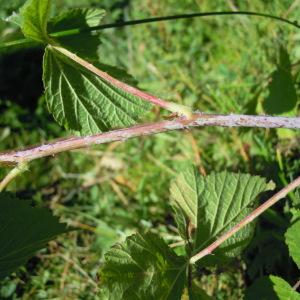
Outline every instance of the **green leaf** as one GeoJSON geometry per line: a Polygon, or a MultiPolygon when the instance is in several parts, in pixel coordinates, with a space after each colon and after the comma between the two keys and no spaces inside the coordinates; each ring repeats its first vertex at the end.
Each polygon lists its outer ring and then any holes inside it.
{"type": "MultiPolygon", "coordinates": [[[[181,173],[171,185],[171,198],[173,205],[180,209],[185,216],[186,222],[191,224],[194,228],[194,252],[198,252],[216,240],[218,236],[227,231],[240,221],[253,210],[258,195],[262,192],[274,187],[266,183],[265,179],[256,176],[252,176],[245,174],[237,174],[225,172],[214,174],[204,177],[201,176],[195,167],[190,167],[185,172],[181,173]]],[[[221,258],[224,259],[238,254],[249,242],[253,234],[254,224],[252,223],[238,232],[231,238],[220,246],[214,253],[215,255],[210,257],[212,262],[221,258]]],[[[184,237],[185,233],[179,228],[182,236],[184,237]]]]}
{"type": "Polygon", "coordinates": [[[200,288],[194,281],[191,288],[189,288],[189,300],[211,300],[214,298],[210,297],[202,288],[200,288]]]}
{"type": "Polygon", "coordinates": [[[33,208],[26,202],[16,198],[12,193],[0,193],[0,280],[3,279],[14,271],[28,260],[37,251],[45,247],[46,243],[54,238],[58,235],[67,232],[66,225],[59,223],[58,219],[52,215],[49,211],[39,208],[33,208]]]}
{"type": "Polygon", "coordinates": [[[106,262],[101,273],[101,278],[104,285],[109,291],[110,299],[117,299],[136,300],[140,299],[157,300],[176,299],[180,300],[183,290],[186,278],[186,262],[184,258],[178,256],[167,246],[163,240],[153,233],[148,233],[143,235],[137,234],[128,237],[124,243],[117,245],[106,254],[106,262]]]}
{"type": "MultiPolygon", "coordinates": [[[[49,21],[48,26],[48,32],[53,33],[58,32],[62,32],[67,30],[71,30],[75,28],[87,28],[99,25],[105,15],[105,11],[101,9],[77,9],[79,8],[69,10],[54,18],[49,21]]],[[[75,35],[57,37],[56,40],[62,46],[81,57],[89,60],[96,61],[99,59],[98,54],[98,49],[100,42],[100,31],[95,32],[83,31],[75,35]],[[81,45],[87,45],[84,47],[81,45]]]]}
{"type": "Polygon", "coordinates": [[[53,48],[47,47],[44,57],[43,76],[47,103],[50,111],[58,123],[71,130],[78,131],[83,135],[89,135],[109,130],[116,127],[121,127],[133,125],[151,106],[145,101],[122,90],[111,83],[87,70],[69,58],[60,53],[53,48]]]}
{"type": "Polygon", "coordinates": [[[21,27],[23,34],[27,37],[39,42],[45,43],[49,40],[47,32],[47,25],[48,17],[50,10],[50,0],[28,0],[20,10],[20,15],[22,19],[22,23],[21,27]]]}
{"type": "MultiPolygon", "coordinates": [[[[299,220],[300,218],[300,209],[294,208],[290,208],[289,212],[293,215],[292,216],[290,222],[294,222],[299,220]]],[[[300,193],[300,190],[299,191],[300,193]]]]}
{"type": "Polygon", "coordinates": [[[266,300],[300,300],[300,294],[295,291],[286,281],[279,277],[273,276],[263,277],[255,281],[255,282],[251,287],[246,290],[245,296],[245,300],[251,300],[255,299],[266,300]]]}
{"type": "Polygon", "coordinates": [[[269,96],[264,100],[263,107],[266,113],[271,114],[279,114],[286,113],[292,111],[296,107],[297,101],[297,94],[295,86],[293,77],[291,71],[291,65],[288,53],[284,47],[280,47],[280,57],[279,64],[277,70],[272,73],[271,77],[271,81],[269,85],[269,96]]]}
{"type": "Polygon", "coordinates": [[[198,222],[197,217],[198,204],[199,200],[199,196],[204,189],[204,181],[197,170],[197,169],[192,166],[185,171],[179,174],[175,181],[171,184],[171,188],[170,188],[172,203],[177,207],[181,209],[184,213],[189,221],[196,227],[198,222]]]}
{"type": "Polygon", "coordinates": [[[23,20],[20,14],[18,14],[14,12],[12,14],[4,19],[3,20],[3,21],[11,23],[17,25],[19,27],[20,27],[22,26],[22,22],[23,20]]]}
{"type": "Polygon", "coordinates": [[[285,235],[285,240],[289,250],[290,255],[293,259],[297,265],[300,270],[300,220],[299,220],[289,227],[285,235]]]}
{"type": "Polygon", "coordinates": [[[172,207],[175,213],[175,221],[177,225],[178,231],[182,238],[187,241],[189,240],[189,236],[188,229],[189,226],[188,219],[185,215],[183,211],[176,203],[172,203],[172,207]]]}

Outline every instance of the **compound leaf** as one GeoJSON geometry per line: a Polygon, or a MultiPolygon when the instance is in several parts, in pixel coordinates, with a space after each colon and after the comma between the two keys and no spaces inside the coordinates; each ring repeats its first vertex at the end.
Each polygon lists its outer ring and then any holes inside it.
{"type": "Polygon", "coordinates": [[[298,219],[293,225],[289,227],[285,235],[286,245],[287,243],[290,255],[293,259],[297,265],[300,270],[300,222],[298,219]]]}
{"type": "Polygon", "coordinates": [[[21,27],[23,34],[27,37],[39,42],[45,42],[48,40],[47,29],[47,25],[48,17],[50,10],[50,0],[28,0],[20,10],[20,14],[22,22],[21,23],[21,27]]]}
{"type": "Polygon", "coordinates": [[[137,300],[139,299],[180,300],[183,290],[186,278],[186,263],[185,259],[176,255],[161,238],[151,232],[143,235],[137,234],[128,237],[124,243],[115,245],[106,255],[106,262],[102,270],[101,277],[104,287],[109,291],[110,299],[116,299],[137,300]]]}
{"type": "Polygon", "coordinates": [[[39,208],[33,208],[26,202],[17,198],[12,193],[0,193],[0,281],[17,269],[21,265],[25,263],[35,252],[43,248],[47,242],[53,239],[58,235],[67,232],[66,225],[59,223],[58,219],[52,215],[49,211],[39,208]]]}
{"type": "Polygon", "coordinates": [[[76,8],[68,10],[60,15],[50,20],[48,24],[48,32],[52,33],[64,31],[79,28],[81,28],[81,32],[75,35],[63,36],[57,37],[56,40],[62,46],[81,57],[87,59],[91,61],[96,61],[99,59],[98,54],[98,47],[100,43],[100,32],[92,32],[86,31],[83,29],[99,25],[105,15],[105,11],[101,9],[84,9],[76,8]],[[84,47],[81,45],[87,45],[84,47]]]}
{"type": "Polygon", "coordinates": [[[245,296],[245,300],[250,300],[254,299],[267,300],[271,299],[278,300],[300,300],[300,294],[295,291],[286,281],[279,277],[273,276],[268,277],[263,277],[255,281],[251,287],[246,290],[245,296]]]}
{"type": "MultiPolygon", "coordinates": [[[[170,187],[172,204],[185,215],[186,220],[194,229],[193,240],[194,238],[194,252],[197,252],[216,240],[218,236],[231,228],[240,221],[253,210],[258,195],[262,192],[274,187],[266,183],[265,179],[259,177],[246,174],[237,174],[225,172],[214,174],[204,177],[200,176],[196,168],[191,167],[184,172],[180,174],[170,187]]],[[[241,230],[226,242],[221,245],[214,253],[215,254],[210,260],[212,263],[238,254],[247,244],[252,236],[254,224],[252,223],[241,230]]],[[[180,230],[182,236],[186,239],[186,231],[180,230]]]]}
{"type": "Polygon", "coordinates": [[[143,113],[145,113],[151,107],[148,103],[133,95],[128,93],[102,78],[97,76],[74,61],[60,53],[54,48],[47,47],[44,57],[43,74],[47,105],[57,122],[65,127],[74,131],[78,131],[83,135],[88,135],[110,130],[111,128],[129,126],[135,123],[143,113]]]}

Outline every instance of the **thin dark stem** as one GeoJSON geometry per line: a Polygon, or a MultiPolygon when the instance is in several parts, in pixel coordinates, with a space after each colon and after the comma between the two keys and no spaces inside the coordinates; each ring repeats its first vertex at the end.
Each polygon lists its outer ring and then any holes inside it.
{"type": "Polygon", "coordinates": [[[86,31],[102,30],[105,29],[122,27],[136,25],[149,23],[166,21],[182,19],[187,19],[200,17],[217,16],[245,15],[249,16],[253,16],[267,18],[271,19],[288,24],[300,29],[300,24],[297,23],[297,21],[291,21],[287,19],[277,16],[257,12],[245,11],[221,11],[219,12],[208,12],[198,13],[182,14],[170,16],[158,17],[136,20],[120,22],[119,23],[107,24],[92,27],[81,29],[83,32],[86,31]]]}
{"type": "MultiPolygon", "coordinates": [[[[267,18],[275,20],[292,26],[300,29],[300,24],[297,23],[297,21],[291,21],[287,19],[281,17],[263,13],[247,11],[222,11],[218,12],[208,12],[198,13],[182,14],[170,16],[157,17],[135,20],[113,23],[107,24],[91,27],[80,28],[76,28],[69,30],[59,32],[51,33],[50,34],[51,37],[58,37],[76,35],[80,33],[87,32],[109,29],[114,28],[118,28],[127,26],[131,26],[143,24],[182,19],[188,19],[201,17],[216,16],[223,16],[240,15],[253,16],[267,18]]],[[[25,38],[23,39],[17,40],[10,42],[4,43],[0,45],[0,49],[16,46],[36,44],[36,42],[34,42],[30,39],[25,38]]]]}

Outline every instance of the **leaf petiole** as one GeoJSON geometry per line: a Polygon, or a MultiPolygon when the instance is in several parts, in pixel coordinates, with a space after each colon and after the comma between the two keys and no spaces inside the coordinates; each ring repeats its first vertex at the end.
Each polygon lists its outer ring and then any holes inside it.
{"type": "Polygon", "coordinates": [[[120,81],[99,69],[92,64],[66,49],[61,47],[55,46],[49,46],[48,47],[52,48],[59,52],[91,72],[108,82],[122,90],[133,95],[153,104],[161,107],[185,117],[190,118],[192,115],[192,111],[189,107],[164,100],[142,91],[125,83],[120,81]]]}
{"type": "Polygon", "coordinates": [[[4,191],[4,190],[8,185],[11,181],[12,181],[18,176],[28,170],[28,162],[26,161],[17,164],[17,166],[12,169],[7,175],[0,183],[0,193],[4,191]]]}

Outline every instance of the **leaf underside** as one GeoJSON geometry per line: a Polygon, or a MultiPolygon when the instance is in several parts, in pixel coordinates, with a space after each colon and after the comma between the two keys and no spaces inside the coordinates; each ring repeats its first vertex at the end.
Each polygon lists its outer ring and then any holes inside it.
{"type": "MultiPolygon", "coordinates": [[[[99,77],[76,62],[60,53],[51,46],[46,46],[43,65],[43,79],[47,105],[54,118],[59,124],[72,131],[85,135],[91,135],[117,128],[127,127],[136,123],[144,113],[150,109],[151,105],[145,101],[117,87],[106,79],[99,77]]],[[[132,81],[131,77],[114,67],[106,66],[99,63],[98,48],[100,42],[99,33],[93,33],[84,29],[93,26],[99,25],[106,11],[99,9],[76,9],[70,10],[48,21],[50,6],[50,1],[30,0],[20,9],[21,28],[25,36],[35,41],[53,45],[59,44],[80,57],[92,63],[104,72],[113,72],[115,78],[125,77],[125,82],[132,81]],[[50,37],[49,32],[60,32],[74,29],[74,26],[82,31],[75,35],[50,37]]]]}
{"type": "MultiPolygon", "coordinates": [[[[237,174],[225,172],[214,174],[204,177],[200,176],[198,172],[194,167],[190,167],[189,169],[179,175],[175,181],[171,184],[171,199],[173,204],[176,208],[177,219],[181,220],[184,214],[186,222],[191,224],[194,228],[195,232],[193,236],[194,240],[193,246],[194,252],[198,252],[213,242],[223,233],[227,231],[249,214],[253,209],[258,195],[262,192],[270,189],[272,186],[267,184],[265,179],[255,176],[244,174],[237,174]],[[180,210],[182,215],[178,216],[178,210],[180,210]]],[[[222,258],[231,257],[238,254],[249,242],[253,234],[254,226],[253,222],[242,229],[231,238],[221,245],[210,259],[212,262],[222,258]]],[[[180,230],[182,237],[186,239],[186,231],[180,230]]]]}
{"type": "Polygon", "coordinates": [[[142,114],[148,111],[151,106],[145,101],[122,90],[85,69],[75,62],[57,52],[55,49],[47,47],[44,55],[43,78],[47,104],[56,121],[68,129],[79,132],[83,135],[90,135],[109,130],[113,128],[129,126],[135,124],[142,114]]]}

